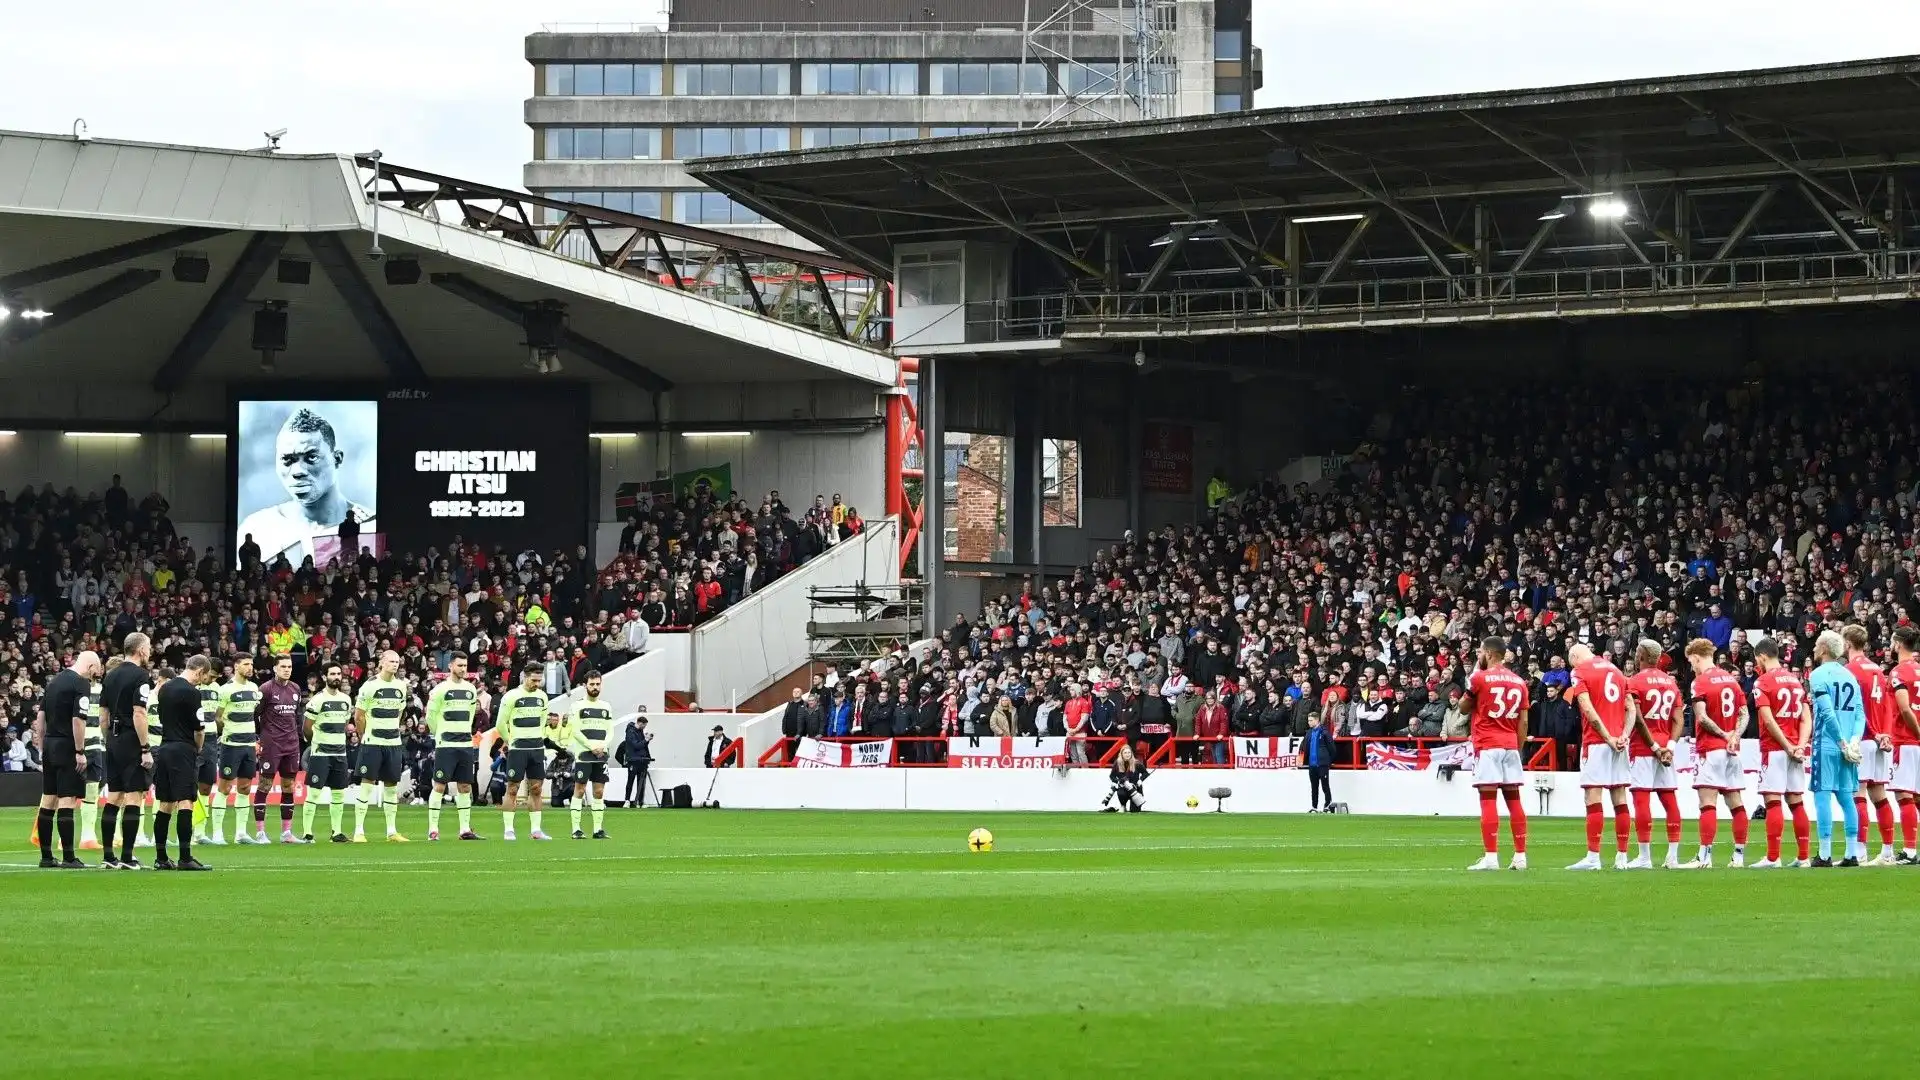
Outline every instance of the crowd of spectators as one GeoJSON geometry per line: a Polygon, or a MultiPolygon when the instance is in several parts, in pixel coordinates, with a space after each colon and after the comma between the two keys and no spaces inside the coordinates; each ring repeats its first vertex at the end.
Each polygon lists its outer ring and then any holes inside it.
{"type": "Polygon", "coordinates": [[[724,501],[703,490],[676,502],[632,510],[617,559],[596,573],[586,547],[549,553],[492,551],[453,535],[446,547],[324,566],[260,560],[255,548],[229,561],[212,545],[197,551],[176,533],[165,497],[154,493],[135,503],[117,477],[106,492],[87,496],[45,485],[0,498],[0,769],[38,768],[29,730],[42,685],[82,649],[109,654],[134,629],[153,637],[156,662],[180,670],[188,656],[203,651],[225,672],[238,656],[292,655],[298,678],[316,690],[325,666],[338,662],[354,685],[392,648],[417,689],[416,718],[432,679],[456,650],[466,652],[489,701],[527,664],[540,664],[547,693],[565,694],[589,668],[608,672],[642,650],[653,628],[684,628],[710,619],[862,526],[857,511],[821,497],[797,520],[773,492],[756,510],[734,493],[724,501]]]}
{"type": "MultiPolygon", "coordinates": [[[[1634,641],[1651,637],[1666,651],[1660,664],[1682,674],[1685,641],[1706,636],[1732,671],[1752,680],[1750,635],[1772,635],[1801,667],[1820,628],[1861,621],[1883,648],[1893,627],[1911,621],[1920,526],[1920,403],[1910,379],[1801,377],[1722,383],[1543,383],[1413,388],[1380,409],[1363,442],[1334,477],[1316,485],[1251,484],[1198,524],[1130,536],[1063,580],[1032,581],[939,629],[936,638],[859,669],[831,672],[788,710],[788,735],[1064,734],[1160,744],[1170,736],[1303,735],[1318,714],[1342,737],[1464,737],[1467,718],[1457,705],[1481,636],[1508,640],[1511,665],[1532,682],[1531,731],[1568,745],[1578,739],[1577,719],[1564,698],[1567,646],[1584,641],[1628,670],[1634,641]]],[[[1183,756],[1209,753],[1203,744],[1180,748],[1183,756]]]]}

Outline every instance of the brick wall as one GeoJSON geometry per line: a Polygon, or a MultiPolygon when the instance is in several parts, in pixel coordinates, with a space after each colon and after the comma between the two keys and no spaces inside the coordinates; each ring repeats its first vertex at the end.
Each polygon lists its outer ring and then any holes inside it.
{"type": "Polygon", "coordinates": [[[986,561],[1008,548],[1007,529],[1010,523],[1006,518],[1003,486],[1006,475],[1008,439],[1000,436],[973,434],[968,436],[966,460],[957,472],[958,495],[953,517],[958,532],[957,547],[951,557],[959,561],[986,561]]]}

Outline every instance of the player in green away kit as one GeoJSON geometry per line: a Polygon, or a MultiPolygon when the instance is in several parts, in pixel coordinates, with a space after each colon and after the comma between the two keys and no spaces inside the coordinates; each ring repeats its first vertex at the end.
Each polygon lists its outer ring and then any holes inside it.
{"type": "Polygon", "coordinates": [[[402,771],[401,719],[411,695],[407,681],[399,676],[400,656],[391,649],[381,654],[378,673],[361,684],[357,702],[357,722],[361,737],[357,760],[360,785],[360,799],[355,808],[354,843],[367,843],[363,825],[369,805],[384,806],[387,842],[409,842],[397,831],[398,785],[402,771]]]}
{"type": "Polygon", "coordinates": [[[323,687],[306,702],[304,721],[309,749],[306,764],[306,797],[302,813],[302,841],[311,844],[315,838],[312,829],[317,803],[327,805],[332,843],[350,842],[343,830],[343,818],[349,782],[347,762],[347,729],[354,715],[354,703],[344,690],[345,681],[341,665],[330,664],[325,668],[323,687]]]}
{"type": "Polygon", "coordinates": [[[549,699],[540,687],[541,668],[530,665],[524,672],[522,685],[504,693],[496,711],[495,736],[506,741],[507,753],[505,758],[507,787],[503,803],[504,840],[515,840],[516,797],[522,781],[526,782],[531,838],[542,841],[550,839],[541,829],[541,797],[545,776],[545,755],[550,735],[547,720],[550,709],[549,699]]]}
{"type": "Polygon", "coordinates": [[[217,724],[220,734],[220,774],[212,805],[209,843],[216,846],[224,844],[225,819],[230,808],[242,812],[235,824],[233,842],[237,844],[268,843],[262,826],[256,839],[249,836],[244,812],[251,804],[250,788],[257,774],[257,751],[256,714],[259,703],[259,688],[252,680],[255,665],[251,656],[242,656],[235,661],[232,679],[219,687],[217,724]]]}
{"type": "Polygon", "coordinates": [[[439,840],[439,823],[448,788],[453,788],[462,841],[483,839],[471,829],[472,795],[477,773],[478,752],[473,739],[473,725],[478,706],[478,686],[467,679],[468,658],[465,653],[455,652],[449,661],[447,677],[431,691],[426,707],[426,723],[435,741],[433,786],[428,801],[429,841],[439,840]]]}
{"type": "Polygon", "coordinates": [[[198,687],[201,700],[201,716],[203,737],[198,764],[199,804],[196,808],[193,843],[211,843],[209,831],[219,778],[220,746],[218,718],[220,706],[220,679],[216,677],[198,687]]]}
{"type": "Polygon", "coordinates": [[[573,705],[566,727],[569,747],[576,757],[576,789],[571,808],[572,834],[573,839],[585,839],[582,828],[583,809],[591,809],[594,839],[608,839],[604,826],[609,741],[613,726],[613,711],[600,696],[602,681],[600,672],[590,669],[584,677],[584,696],[573,705]]]}

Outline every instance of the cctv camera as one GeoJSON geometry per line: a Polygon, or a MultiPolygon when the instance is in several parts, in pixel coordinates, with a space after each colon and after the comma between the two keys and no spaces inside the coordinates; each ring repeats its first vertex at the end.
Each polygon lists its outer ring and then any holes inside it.
{"type": "Polygon", "coordinates": [[[271,142],[276,142],[282,138],[288,133],[288,129],[281,128],[270,131],[264,133],[266,138],[271,142]]]}
{"type": "Polygon", "coordinates": [[[1147,359],[1144,349],[1137,349],[1133,358],[1133,362],[1136,368],[1144,368],[1147,363],[1147,359]]]}
{"type": "Polygon", "coordinates": [[[378,262],[382,260],[386,254],[382,248],[376,243],[365,253],[365,257],[372,262],[378,262]]]}

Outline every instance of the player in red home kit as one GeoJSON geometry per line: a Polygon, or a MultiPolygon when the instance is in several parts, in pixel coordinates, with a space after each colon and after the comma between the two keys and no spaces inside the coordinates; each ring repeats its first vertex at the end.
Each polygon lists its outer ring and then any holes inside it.
{"type": "Polygon", "coordinates": [[[1651,869],[1651,801],[1658,794],[1665,816],[1667,844],[1664,868],[1678,869],[1681,819],[1677,798],[1678,778],[1673,757],[1674,718],[1681,697],[1675,678],[1657,666],[1663,652],[1658,642],[1642,639],[1635,648],[1636,673],[1629,678],[1629,768],[1638,852],[1628,868],[1651,869]]]}
{"type": "Polygon", "coordinates": [[[1892,672],[1896,713],[1892,736],[1894,751],[1893,781],[1890,786],[1899,804],[1902,848],[1898,861],[1908,864],[1920,862],[1920,852],[1916,852],[1916,839],[1920,832],[1920,716],[1916,716],[1915,708],[1920,701],[1920,630],[1912,626],[1900,626],[1893,633],[1896,664],[1892,672]]]}
{"type": "Polygon", "coordinates": [[[1524,777],[1523,749],[1526,739],[1529,698],[1527,681],[1504,666],[1507,649],[1501,638],[1488,637],[1481,644],[1478,668],[1468,677],[1464,706],[1470,708],[1470,732],[1476,759],[1474,783],[1479,793],[1481,830],[1485,856],[1469,870],[1498,870],[1498,799],[1504,794],[1509,813],[1514,852],[1510,868],[1523,871],[1527,866],[1526,845],[1527,821],[1520,790],[1524,777]]]}
{"type": "Polygon", "coordinates": [[[1686,646],[1685,655],[1695,674],[1692,690],[1695,717],[1696,791],[1700,801],[1700,852],[1697,859],[1681,868],[1710,868],[1717,829],[1716,799],[1724,802],[1729,814],[1734,840],[1730,867],[1743,867],[1749,822],[1743,807],[1744,769],[1739,752],[1747,713],[1747,697],[1737,678],[1715,665],[1715,646],[1709,639],[1695,638],[1686,646]]]}
{"type": "Polygon", "coordinates": [[[1864,626],[1850,623],[1841,630],[1848,654],[1846,665],[1860,687],[1867,731],[1861,742],[1860,783],[1854,798],[1859,819],[1858,838],[1864,853],[1869,828],[1868,803],[1872,805],[1882,844],[1878,857],[1861,861],[1864,866],[1891,866],[1897,863],[1894,845],[1895,812],[1887,792],[1892,780],[1893,756],[1892,735],[1897,711],[1892,683],[1879,665],[1868,655],[1869,635],[1864,626]]]}
{"type": "Polygon", "coordinates": [[[1767,857],[1753,868],[1779,868],[1785,812],[1782,803],[1791,811],[1797,849],[1797,866],[1809,865],[1810,824],[1803,801],[1808,785],[1812,722],[1807,707],[1807,692],[1799,676],[1781,664],[1779,646],[1769,638],[1758,643],[1754,650],[1758,673],[1753,692],[1762,756],[1762,773],[1759,790],[1766,803],[1767,857]]]}
{"type": "Polygon", "coordinates": [[[1603,798],[1610,791],[1614,810],[1617,845],[1615,869],[1628,868],[1627,849],[1633,821],[1628,807],[1629,763],[1626,734],[1627,680],[1615,665],[1604,658],[1597,658],[1585,644],[1574,644],[1567,653],[1574,673],[1566,695],[1580,716],[1582,735],[1580,782],[1586,797],[1588,855],[1570,866],[1569,870],[1601,870],[1600,847],[1604,825],[1603,798]]]}

